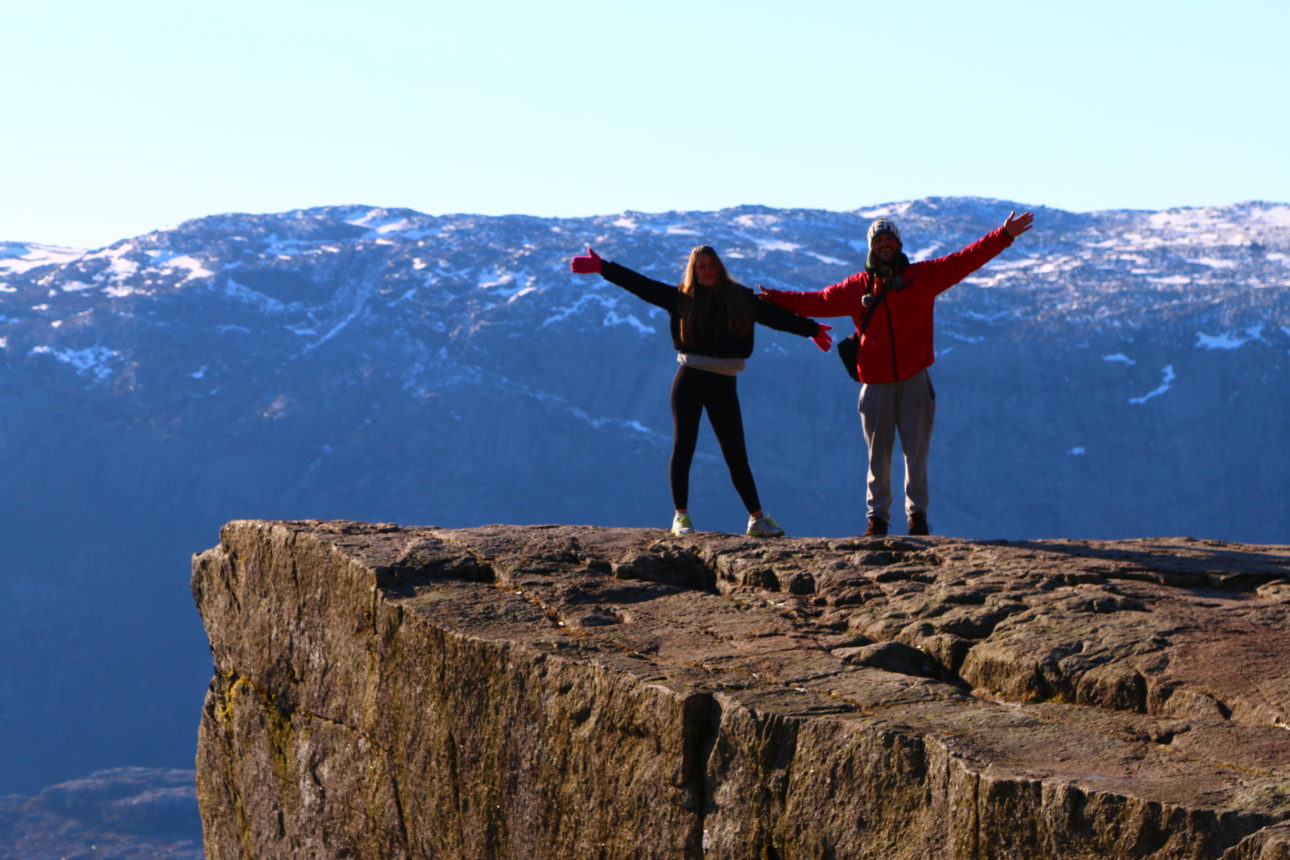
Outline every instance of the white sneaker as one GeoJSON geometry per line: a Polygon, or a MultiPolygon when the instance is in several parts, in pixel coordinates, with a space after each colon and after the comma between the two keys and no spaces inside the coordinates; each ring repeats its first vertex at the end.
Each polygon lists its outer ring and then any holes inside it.
{"type": "Polygon", "coordinates": [[[785,533],[782,527],[768,515],[764,514],[759,517],[750,515],[746,532],[749,536],[762,537],[782,537],[785,533]]]}
{"type": "Polygon", "coordinates": [[[675,513],[671,530],[672,534],[677,536],[691,534],[695,532],[690,516],[687,514],[675,513]]]}

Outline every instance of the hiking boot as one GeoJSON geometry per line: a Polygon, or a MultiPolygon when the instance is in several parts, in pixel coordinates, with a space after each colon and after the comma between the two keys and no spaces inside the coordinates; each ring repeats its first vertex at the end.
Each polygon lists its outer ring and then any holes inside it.
{"type": "Polygon", "coordinates": [[[680,536],[694,533],[695,530],[692,524],[691,517],[687,514],[675,513],[671,531],[673,535],[680,536]]]}
{"type": "Polygon", "coordinates": [[[773,518],[763,513],[762,517],[750,515],[746,532],[749,536],[762,537],[781,537],[786,533],[773,518]]]}
{"type": "Polygon", "coordinates": [[[886,536],[888,533],[888,525],[887,520],[877,516],[870,516],[868,519],[868,525],[864,535],[867,536],[886,536]]]}
{"type": "Polygon", "coordinates": [[[930,535],[930,529],[925,512],[915,511],[909,515],[908,522],[908,534],[911,535],[921,536],[930,535]]]}

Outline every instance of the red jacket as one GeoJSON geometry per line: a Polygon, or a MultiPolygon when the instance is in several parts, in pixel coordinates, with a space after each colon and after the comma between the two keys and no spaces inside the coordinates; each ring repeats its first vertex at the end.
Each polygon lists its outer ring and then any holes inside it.
{"type": "MultiPolygon", "coordinates": [[[[904,289],[889,291],[872,316],[860,341],[857,366],[860,381],[864,383],[891,383],[907,379],[934,363],[933,336],[933,309],[936,296],[958,283],[1012,244],[1012,239],[1001,226],[960,251],[937,259],[909,264],[903,271],[904,289]]],[[[765,289],[766,298],[774,304],[803,316],[814,317],[851,316],[859,333],[864,310],[861,299],[866,293],[880,294],[883,288],[883,277],[861,271],[817,292],[796,292],[765,289]]]]}

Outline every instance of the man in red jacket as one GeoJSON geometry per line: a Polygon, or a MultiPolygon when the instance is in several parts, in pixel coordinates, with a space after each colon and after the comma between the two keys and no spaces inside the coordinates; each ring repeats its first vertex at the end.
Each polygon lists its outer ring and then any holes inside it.
{"type": "Polygon", "coordinates": [[[851,316],[860,337],[856,371],[862,386],[858,407],[869,452],[866,502],[868,519],[866,535],[887,535],[891,500],[891,461],[897,432],[905,456],[905,492],[910,535],[929,535],[927,461],[935,409],[935,396],[927,369],[933,362],[933,315],[935,298],[984,265],[1032,226],[1033,216],[1029,211],[1018,217],[1012,211],[1002,225],[960,251],[934,260],[911,263],[904,254],[898,228],[890,218],[875,218],[868,230],[869,252],[865,270],[817,292],[794,292],[763,289],[764,297],[776,305],[808,317],[851,316]]]}

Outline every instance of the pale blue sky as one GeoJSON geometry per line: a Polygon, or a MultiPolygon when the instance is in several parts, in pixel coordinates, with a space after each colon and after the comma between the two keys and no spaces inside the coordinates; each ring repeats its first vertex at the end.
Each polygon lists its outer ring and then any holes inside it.
{"type": "Polygon", "coordinates": [[[202,4],[164,0],[0,0],[0,74],[5,94],[0,122],[0,239],[91,248],[203,215],[226,212],[271,212],[329,204],[370,204],[429,212],[580,216],[624,211],[711,210],[744,203],[843,210],[933,195],[977,195],[1078,211],[1226,204],[1254,199],[1290,202],[1290,65],[1284,59],[1290,12],[1285,0],[1151,3],[893,2],[719,2],[656,0],[648,3],[235,0],[202,4]]]}

